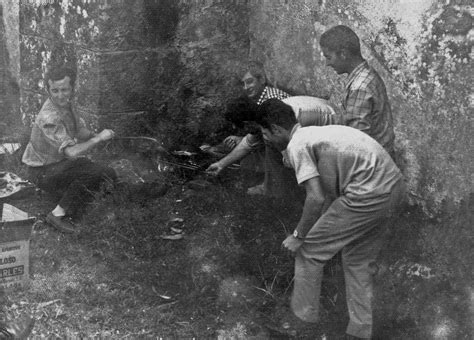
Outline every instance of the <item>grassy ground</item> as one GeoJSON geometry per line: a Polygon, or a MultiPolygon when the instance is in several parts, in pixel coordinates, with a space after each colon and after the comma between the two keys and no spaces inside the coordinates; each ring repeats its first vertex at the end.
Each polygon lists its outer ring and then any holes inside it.
{"type": "MultiPolygon", "coordinates": [[[[79,223],[77,236],[61,234],[42,222],[45,216],[56,204],[48,195],[37,194],[8,202],[38,217],[34,227],[30,245],[31,259],[30,285],[25,289],[10,292],[3,297],[6,315],[13,319],[27,313],[33,314],[37,320],[32,336],[47,338],[118,338],[129,339],[144,338],[199,339],[208,338],[235,339],[259,339],[294,338],[294,332],[284,336],[279,327],[286,311],[291,285],[293,266],[292,258],[281,249],[281,240],[293,229],[301,212],[300,202],[278,202],[245,195],[237,172],[229,171],[221,180],[209,179],[197,173],[197,179],[208,179],[212,185],[203,186],[175,173],[154,173],[154,183],[170,185],[167,193],[160,197],[141,197],[122,190],[99,196],[79,223]],[[171,234],[171,227],[183,230],[183,239],[166,241],[162,236],[171,234]]],[[[416,280],[404,286],[401,266],[395,257],[407,259],[416,252],[407,246],[410,237],[420,237],[416,225],[420,219],[407,211],[400,225],[405,235],[393,241],[385,274],[381,275],[376,320],[383,339],[418,339],[423,325],[415,323],[418,317],[399,310],[411,301],[417,305],[408,311],[419,311],[423,303],[411,295],[410,289],[421,289],[416,280]],[[393,315],[386,314],[389,305],[393,315]]],[[[343,337],[347,320],[341,268],[336,257],[326,268],[322,297],[322,321],[306,339],[339,339],[343,337]]],[[[23,171],[16,158],[3,160],[2,168],[22,175],[23,171]]],[[[131,161],[139,169],[137,158],[131,161]]]]}
{"type": "MultiPolygon", "coordinates": [[[[212,179],[210,186],[204,188],[176,174],[161,173],[154,177],[155,183],[167,183],[171,187],[163,197],[131,197],[128,191],[119,191],[99,196],[78,224],[79,233],[75,235],[61,234],[44,223],[45,214],[56,206],[51,197],[41,192],[8,202],[37,217],[31,238],[30,283],[29,288],[8,293],[5,299],[7,315],[13,319],[26,313],[33,313],[37,321],[32,335],[43,337],[103,337],[126,338],[153,337],[176,338],[204,338],[220,336],[224,338],[272,338],[278,335],[272,328],[278,327],[291,288],[292,258],[280,248],[281,241],[298,219],[299,207],[249,196],[242,191],[240,178],[235,171],[229,171],[226,181],[212,179]],[[164,240],[162,236],[171,234],[171,227],[183,230],[183,238],[179,240],[164,240]]],[[[21,174],[25,172],[15,159],[7,159],[2,168],[21,174]]]]}

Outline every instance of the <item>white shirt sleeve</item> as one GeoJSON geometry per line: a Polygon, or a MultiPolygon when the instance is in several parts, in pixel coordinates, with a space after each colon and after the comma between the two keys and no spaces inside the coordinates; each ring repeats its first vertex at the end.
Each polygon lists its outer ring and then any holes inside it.
{"type": "Polygon", "coordinates": [[[286,148],[287,153],[288,161],[291,165],[295,171],[295,173],[298,184],[301,184],[309,179],[320,176],[317,166],[317,161],[313,151],[312,152],[311,146],[305,143],[298,138],[298,136],[294,136],[288,145],[287,150],[286,148]]]}

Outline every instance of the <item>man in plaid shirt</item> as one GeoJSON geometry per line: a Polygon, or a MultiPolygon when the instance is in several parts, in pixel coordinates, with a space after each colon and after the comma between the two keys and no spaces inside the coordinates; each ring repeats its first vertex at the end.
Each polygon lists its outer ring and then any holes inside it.
{"type": "MultiPolygon", "coordinates": [[[[246,95],[250,100],[258,105],[260,105],[268,99],[277,99],[281,100],[290,97],[289,94],[279,89],[269,86],[265,71],[262,63],[254,61],[252,61],[247,65],[247,70],[242,79],[243,88],[246,95]]],[[[222,143],[230,150],[234,149],[242,140],[243,137],[239,136],[228,136],[222,143]]]]}
{"type": "Polygon", "coordinates": [[[261,105],[264,102],[269,99],[277,99],[281,100],[289,97],[290,95],[287,93],[279,89],[266,85],[263,90],[258,100],[257,101],[257,105],[261,105]]]}
{"type": "Polygon", "coordinates": [[[313,125],[341,124],[356,128],[366,133],[378,142],[393,156],[394,136],[392,114],[384,82],[376,71],[368,65],[361,55],[359,38],[348,26],[338,25],[323,33],[320,40],[320,45],[327,64],[335,70],[337,74],[349,74],[345,90],[343,105],[344,112],[339,115],[323,116],[313,125]]]}
{"type": "MultiPolygon", "coordinates": [[[[271,196],[279,196],[286,190],[277,190],[276,187],[287,186],[286,183],[293,183],[294,181],[292,174],[282,166],[279,166],[281,162],[281,154],[269,147],[264,145],[259,133],[257,134],[249,133],[245,136],[228,136],[222,143],[229,154],[215,163],[211,164],[207,170],[215,175],[219,174],[226,167],[240,160],[242,168],[252,169],[258,172],[264,172],[264,184],[250,188],[248,192],[252,194],[268,194],[271,196]],[[268,192],[270,187],[275,187],[275,190],[268,192]]],[[[269,86],[264,69],[262,64],[258,62],[250,62],[247,67],[247,71],[242,79],[243,87],[245,93],[248,100],[254,103],[258,106],[270,99],[282,100],[291,96],[287,93],[274,87],[269,86]]],[[[237,112],[235,117],[243,115],[237,112]]]]}

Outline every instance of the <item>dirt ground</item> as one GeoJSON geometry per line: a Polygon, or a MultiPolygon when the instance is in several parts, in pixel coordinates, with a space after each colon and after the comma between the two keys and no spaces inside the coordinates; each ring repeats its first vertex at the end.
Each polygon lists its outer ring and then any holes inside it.
{"type": "MultiPolygon", "coordinates": [[[[142,338],[167,339],[342,339],[348,319],[346,308],[341,267],[337,257],[326,266],[321,301],[322,305],[321,322],[303,333],[281,327],[288,310],[288,299],[292,288],[293,259],[280,246],[287,233],[293,230],[301,212],[301,202],[286,202],[270,201],[261,196],[248,196],[245,191],[239,170],[229,170],[219,178],[209,178],[201,172],[177,171],[156,171],[156,164],[150,164],[140,156],[130,154],[120,162],[128,166],[121,176],[136,184],[143,177],[159,190],[149,190],[145,195],[123,188],[101,193],[78,222],[78,233],[73,235],[59,233],[44,222],[45,215],[56,206],[54,200],[46,194],[38,191],[25,197],[5,201],[37,217],[30,243],[30,284],[24,289],[9,292],[2,297],[4,316],[13,319],[30,313],[37,320],[31,338],[99,338],[132,339],[142,338]]],[[[1,168],[22,175],[24,171],[17,158],[3,159],[1,168]]],[[[400,323],[398,330],[389,332],[394,336],[380,338],[417,339],[406,335],[400,323]]],[[[117,164],[117,155],[112,153],[103,162],[117,164]]],[[[414,325],[405,323],[408,328],[414,325]]]]}

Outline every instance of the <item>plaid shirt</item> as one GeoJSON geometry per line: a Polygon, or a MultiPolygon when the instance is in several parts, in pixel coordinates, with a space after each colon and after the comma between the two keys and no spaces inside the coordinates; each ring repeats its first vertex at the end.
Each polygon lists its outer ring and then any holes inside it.
{"type": "Polygon", "coordinates": [[[380,143],[389,152],[393,151],[394,136],[392,114],[384,82],[375,70],[368,65],[367,62],[363,62],[354,69],[349,76],[345,89],[345,97],[343,102],[344,114],[344,121],[345,125],[356,128],[366,133],[380,143]]]}
{"type": "Polygon", "coordinates": [[[260,96],[257,102],[257,105],[261,105],[264,102],[269,99],[277,99],[281,100],[289,97],[291,96],[287,93],[281,90],[266,85],[260,96]]]}
{"type": "Polygon", "coordinates": [[[363,62],[354,69],[349,76],[345,89],[345,93],[344,100],[342,104],[344,110],[342,114],[315,113],[312,119],[313,125],[317,126],[332,125],[346,125],[360,130],[366,133],[377,141],[391,154],[393,153],[394,136],[392,116],[384,82],[374,69],[369,67],[367,62],[363,62]]]}

